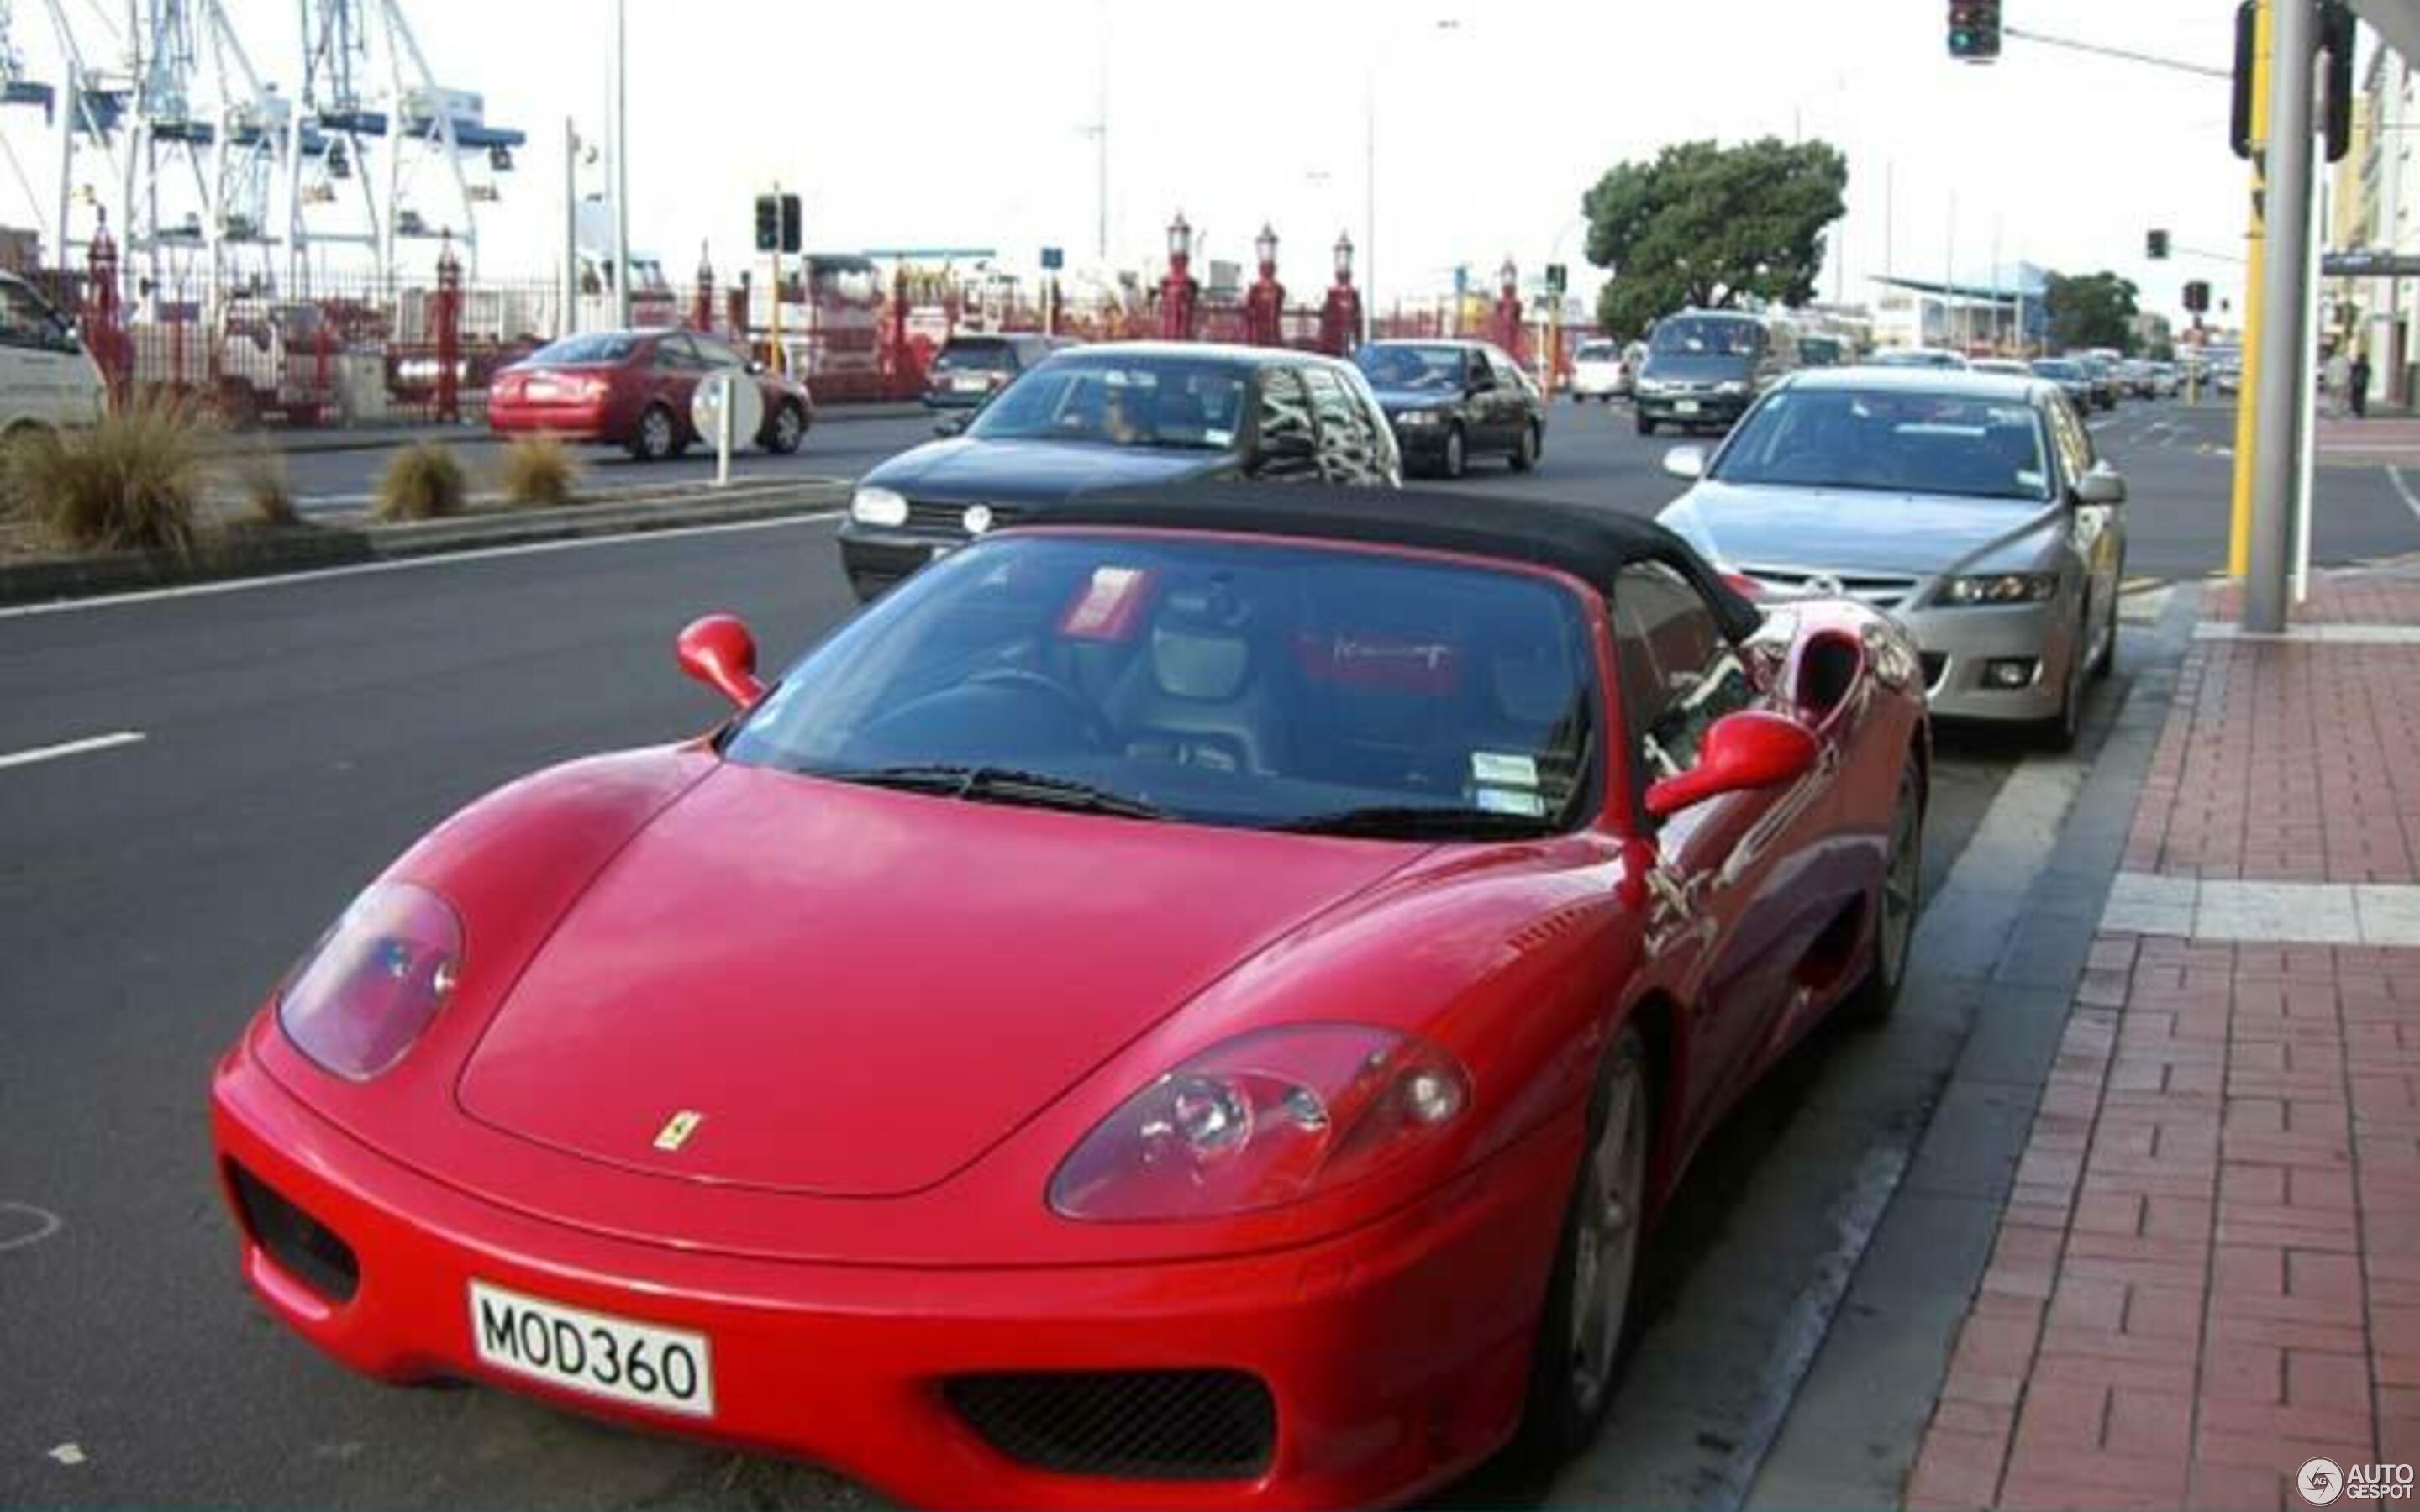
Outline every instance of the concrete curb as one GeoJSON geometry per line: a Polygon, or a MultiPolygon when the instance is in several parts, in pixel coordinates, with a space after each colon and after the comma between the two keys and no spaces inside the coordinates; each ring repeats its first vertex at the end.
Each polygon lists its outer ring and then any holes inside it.
{"type": "MultiPolygon", "coordinates": [[[[325,431],[256,431],[239,433],[233,440],[237,444],[263,440],[278,453],[292,455],[381,450],[422,440],[485,443],[495,439],[482,423],[455,425],[429,424],[325,431]]],[[[814,410],[814,427],[864,421],[921,418],[931,412],[913,401],[823,406],[814,410]]]]}
{"type": "Polygon", "coordinates": [[[839,507],[849,492],[844,482],[789,482],[702,494],[696,492],[385,525],[303,525],[274,530],[246,530],[215,539],[188,559],[163,552],[123,552],[0,567],[0,606],[16,606],[519,545],[773,518],[839,507]]]}
{"type": "Polygon", "coordinates": [[[1988,943],[1975,958],[1991,962],[1983,978],[1942,983],[1972,1003],[1949,1077],[1938,1089],[1929,1119],[1760,1473],[1750,1508],[1822,1505],[1897,1505],[1940,1392],[1957,1336],[1988,1263],[2000,1219],[2086,966],[2112,880],[2122,863],[2135,806],[2164,727],[2202,601],[2198,586],[2182,583],[2159,619],[2155,661],[2137,676],[2063,817],[2045,816],[2057,825],[2048,861],[2029,877],[2012,922],[1996,899],[1934,924],[1988,943]]]}

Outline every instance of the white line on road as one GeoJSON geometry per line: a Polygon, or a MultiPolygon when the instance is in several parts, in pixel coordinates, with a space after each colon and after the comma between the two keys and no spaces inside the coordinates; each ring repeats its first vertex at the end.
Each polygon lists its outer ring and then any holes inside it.
{"type": "Polygon", "coordinates": [[[142,742],[147,738],[142,732],[123,731],[50,746],[0,754],[0,768],[8,768],[103,750],[142,742]]]}
{"type": "Polygon", "coordinates": [[[845,512],[833,510],[797,516],[505,546],[364,563],[29,605],[0,608],[0,620],[101,609],[174,599],[241,592],[329,579],[590,548],[607,547],[831,522],[845,512]]]}
{"type": "Polygon", "coordinates": [[[2399,467],[2390,464],[2384,470],[2395,490],[2416,517],[2420,517],[2420,498],[2415,498],[2399,467]]]}

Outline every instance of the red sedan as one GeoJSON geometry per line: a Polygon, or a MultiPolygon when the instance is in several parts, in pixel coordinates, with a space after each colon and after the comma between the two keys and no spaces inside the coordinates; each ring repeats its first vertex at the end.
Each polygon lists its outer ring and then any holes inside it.
{"type": "Polygon", "coordinates": [[[489,387],[489,412],[491,430],[501,435],[536,433],[626,447],[635,458],[651,461],[678,456],[692,444],[704,442],[691,422],[691,402],[700,382],[718,371],[746,371],[758,384],[764,419],[752,441],[768,452],[785,455],[797,452],[813,422],[813,400],[804,385],[747,362],[716,338],[675,329],[587,332],[561,339],[500,371],[489,387]]]}
{"type": "Polygon", "coordinates": [[[967,1505],[1348,1505],[1414,1497],[1521,1438],[1547,1457],[1584,1443],[1606,1409],[1627,1333],[1640,1235],[1726,1106],[1829,1011],[1886,1012],[1908,958],[1930,751],[1916,656],[1891,621],[1849,601],[1802,601],[1761,614],[1656,526],[1520,500],[1204,486],[1057,508],[955,551],[847,623],[768,687],[737,620],[702,619],[680,637],[681,662],[738,706],[710,736],[556,767],[501,790],[436,828],[350,904],[216,1068],[212,1129],[249,1282],[276,1316],[345,1364],[385,1381],[465,1378],[636,1423],[821,1460],[911,1504],[967,1505]]]}

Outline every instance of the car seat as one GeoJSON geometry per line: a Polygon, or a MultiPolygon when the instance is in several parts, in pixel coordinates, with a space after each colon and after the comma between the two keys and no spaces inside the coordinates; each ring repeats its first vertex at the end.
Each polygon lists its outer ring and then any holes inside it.
{"type": "Polygon", "coordinates": [[[1284,768],[1284,714],[1266,669],[1252,607],[1221,582],[1171,590],[1164,595],[1142,655],[1134,658],[1109,694],[1109,719],[1126,737],[1129,755],[1216,770],[1266,774],[1284,768]]]}

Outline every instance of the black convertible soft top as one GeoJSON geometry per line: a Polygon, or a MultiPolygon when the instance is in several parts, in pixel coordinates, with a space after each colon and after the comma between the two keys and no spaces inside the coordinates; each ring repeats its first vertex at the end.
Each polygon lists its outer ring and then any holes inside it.
{"type": "Polygon", "coordinates": [[[1599,508],[1473,493],[1294,484],[1204,482],[1091,493],[1043,505],[1021,517],[1019,526],[1101,526],[1202,531],[1405,546],[1541,565],[1568,572],[1603,591],[1609,591],[1620,569],[1638,562],[1663,563],[1690,580],[1713,605],[1727,635],[1736,642],[1755,632],[1761,612],[1729,585],[1679,536],[1653,522],[1599,508]]]}

